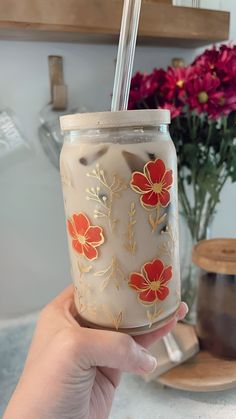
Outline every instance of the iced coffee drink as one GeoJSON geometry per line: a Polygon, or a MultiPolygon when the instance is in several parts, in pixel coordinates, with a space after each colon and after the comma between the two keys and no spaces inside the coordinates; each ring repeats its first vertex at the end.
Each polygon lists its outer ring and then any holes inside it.
{"type": "Polygon", "coordinates": [[[174,315],[180,304],[178,230],[177,174],[175,149],[168,131],[169,111],[165,110],[108,112],[67,116],[61,118],[61,125],[65,138],[61,156],[61,172],[71,266],[71,271],[74,283],[75,301],[79,316],[86,325],[124,331],[133,334],[139,334],[162,325],[174,315]]]}

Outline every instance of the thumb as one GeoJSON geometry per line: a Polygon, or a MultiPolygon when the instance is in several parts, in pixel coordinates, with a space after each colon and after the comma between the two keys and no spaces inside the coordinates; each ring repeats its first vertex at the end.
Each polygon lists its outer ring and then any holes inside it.
{"type": "Polygon", "coordinates": [[[134,341],[132,337],[123,333],[108,331],[80,328],[78,335],[78,347],[77,361],[80,367],[86,369],[96,366],[113,368],[123,372],[144,373],[150,373],[157,367],[157,360],[145,349],[140,345],[134,341]]]}

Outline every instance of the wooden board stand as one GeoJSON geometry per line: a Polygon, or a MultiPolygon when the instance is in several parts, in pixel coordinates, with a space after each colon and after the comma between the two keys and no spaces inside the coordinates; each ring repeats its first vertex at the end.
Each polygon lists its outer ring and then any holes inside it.
{"type": "Polygon", "coordinates": [[[201,351],[195,356],[186,362],[176,367],[159,377],[157,381],[164,385],[177,389],[198,392],[204,392],[217,391],[229,389],[236,387],[236,360],[226,360],[217,358],[205,351],[201,351]]]}

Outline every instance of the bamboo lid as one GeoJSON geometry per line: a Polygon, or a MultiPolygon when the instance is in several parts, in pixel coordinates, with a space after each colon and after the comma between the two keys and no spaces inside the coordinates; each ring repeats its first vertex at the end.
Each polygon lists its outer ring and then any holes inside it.
{"type": "Polygon", "coordinates": [[[204,240],[199,242],[194,246],[192,254],[192,259],[195,264],[201,268],[209,272],[213,272],[217,273],[226,274],[236,275],[236,239],[232,238],[216,238],[218,239],[204,240]]]}
{"type": "Polygon", "coordinates": [[[150,125],[157,126],[161,124],[170,124],[170,111],[166,109],[148,109],[143,110],[136,110],[109,112],[79,113],[78,114],[66,115],[60,117],[60,124],[62,132],[63,131],[85,129],[95,129],[110,128],[119,127],[148,126],[150,125]]]}

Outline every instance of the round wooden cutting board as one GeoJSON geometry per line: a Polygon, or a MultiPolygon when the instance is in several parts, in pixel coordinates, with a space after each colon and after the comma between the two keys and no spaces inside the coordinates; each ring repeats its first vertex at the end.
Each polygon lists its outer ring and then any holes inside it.
{"type": "Polygon", "coordinates": [[[158,380],[161,384],[177,389],[190,391],[201,392],[219,391],[236,387],[236,360],[226,360],[217,358],[205,351],[201,351],[191,359],[184,363],[176,367],[159,377],[158,380]]]}

